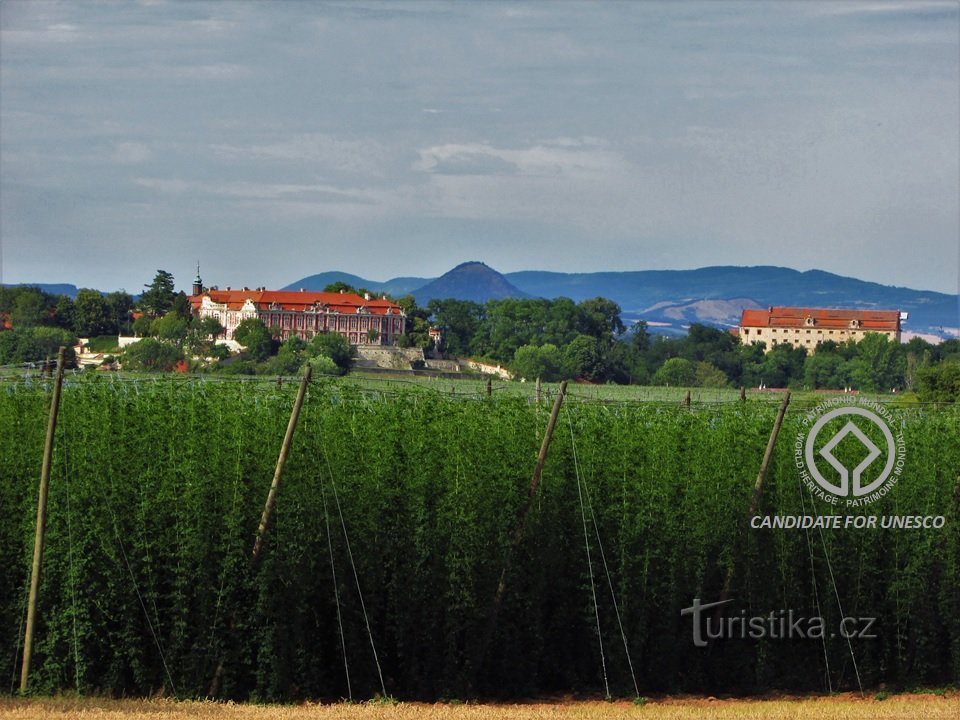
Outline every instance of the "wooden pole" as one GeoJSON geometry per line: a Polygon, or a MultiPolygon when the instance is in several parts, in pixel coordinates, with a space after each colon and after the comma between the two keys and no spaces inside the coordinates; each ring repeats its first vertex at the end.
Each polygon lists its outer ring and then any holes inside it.
{"type": "Polygon", "coordinates": [[[268,528],[281,481],[283,470],[292,442],[293,437],[312,372],[312,366],[308,363],[305,369],[291,414],[278,458],[274,475],[258,528],[251,559],[252,564],[256,564],[262,550],[264,538],[268,528]]]}
{"type": "Polygon", "coordinates": [[[486,393],[488,397],[492,397],[492,378],[488,377],[486,381],[486,393]]]}
{"type": "Polygon", "coordinates": [[[681,404],[685,407],[690,407],[691,403],[691,391],[687,390],[684,398],[681,404]]]}
{"type": "Polygon", "coordinates": [[[741,402],[746,402],[746,396],[745,387],[741,385],[740,390],[740,394],[739,398],[741,402]]]}
{"type": "MultiPolygon", "coordinates": [[[[786,391],[768,441],[755,484],[747,515],[748,522],[757,510],[770,461],[773,455],[776,443],[790,399],[790,392],[786,391]]],[[[728,571],[722,591],[720,600],[724,601],[729,598],[735,566],[731,565],[728,571]]]]}
{"type": "Polygon", "coordinates": [[[58,353],[57,369],[50,409],[42,463],[38,502],[34,551],[29,596],[20,684],[20,692],[26,692],[28,688],[28,680],[31,661],[38,595],[41,564],[44,542],[48,491],[54,440],[61,394],[66,348],[61,346],[58,353]]]}
{"type": "Polygon", "coordinates": [[[479,670],[485,658],[487,649],[491,640],[505,593],[508,574],[512,565],[512,557],[523,540],[527,520],[536,500],[538,488],[559,413],[565,397],[567,381],[563,381],[560,385],[551,413],[532,476],[526,503],[516,525],[498,583],[486,629],[475,657],[474,668],[479,670]]]}
{"type": "Polygon", "coordinates": [[[536,379],[535,394],[536,400],[536,404],[539,406],[541,403],[541,378],[538,376],[536,379]]]}

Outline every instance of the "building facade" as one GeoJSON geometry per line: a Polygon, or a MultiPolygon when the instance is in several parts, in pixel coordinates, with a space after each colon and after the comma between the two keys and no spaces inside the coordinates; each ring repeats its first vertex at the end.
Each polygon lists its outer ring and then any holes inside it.
{"type": "Polygon", "coordinates": [[[273,291],[262,289],[206,289],[189,297],[195,315],[201,318],[214,318],[225,328],[224,337],[229,340],[240,323],[249,318],[257,318],[281,340],[294,336],[307,340],[320,333],[333,332],[341,334],[353,345],[392,345],[397,337],[405,333],[405,314],[402,308],[384,297],[378,299],[345,292],[334,293],[297,291],[273,291]]]}
{"type": "Polygon", "coordinates": [[[877,333],[899,343],[901,332],[901,321],[906,316],[898,311],[857,310],[785,307],[770,307],[766,309],[749,309],[743,310],[738,333],[741,344],[749,345],[758,342],[765,344],[765,352],[780,344],[788,344],[794,347],[803,347],[813,353],[822,342],[831,341],[842,343],[851,340],[858,342],[868,333],[877,333]]]}

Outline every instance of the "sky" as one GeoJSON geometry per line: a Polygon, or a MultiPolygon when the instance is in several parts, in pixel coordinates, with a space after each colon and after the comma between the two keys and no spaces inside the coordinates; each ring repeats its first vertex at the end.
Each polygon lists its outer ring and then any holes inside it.
{"type": "Polygon", "coordinates": [[[479,260],[502,272],[682,269],[716,265],[771,265],[823,270],[887,284],[956,293],[960,287],[960,2],[944,2],[528,2],[110,2],[1,0],[0,16],[0,282],[57,282],[136,293],[164,268],[188,291],[199,261],[206,285],[279,287],[315,273],[340,269],[375,281],[400,276],[435,277],[464,261],[479,260]]]}

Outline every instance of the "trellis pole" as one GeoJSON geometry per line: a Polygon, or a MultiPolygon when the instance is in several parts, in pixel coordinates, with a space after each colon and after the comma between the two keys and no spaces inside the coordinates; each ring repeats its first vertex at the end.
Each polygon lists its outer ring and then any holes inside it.
{"type": "Polygon", "coordinates": [[[21,692],[27,692],[32,652],[39,586],[41,563],[43,553],[49,481],[52,461],[52,454],[62,387],[66,348],[61,346],[58,352],[57,367],[48,421],[41,471],[37,512],[35,541],[28,604],[20,687],[21,692]]]}

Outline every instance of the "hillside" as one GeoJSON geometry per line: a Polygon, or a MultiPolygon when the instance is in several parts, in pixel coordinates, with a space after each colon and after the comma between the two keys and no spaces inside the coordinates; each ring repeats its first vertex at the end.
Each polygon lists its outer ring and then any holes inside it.
{"type": "Polygon", "coordinates": [[[720,266],[688,270],[563,273],[539,271],[522,271],[502,275],[481,262],[463,263],[438,279],[398,278],[384,282],[369,281],[347,273],[323,273],[292,283],[289,288],[319,289],[337,280],[397,296],[412,293],[422,305],[433,297],[452,297],[477,301],[505,297],[567,297],[578,301],[602,295],[620,303],[625,320],[645,320],[661,332],[680,332],[693,321],[727,328],[737,325],[742,309],[778,305],[894,309],[911,313],[905,330],[945,337],[955,336],[960,328],[960,296],[884,285],[817,270],[801,271],[776,266],[720,266]]]}
{"type": "Polygon", "coordinates": [[[419,305],[426,304],[430,299],[454,298],[484,303],[490,299],[517,298],[528,297],[528,294],[511,284],[505,277],[482,262],[470,261],[459,265],[443,275],[414,291],[413,294],[419,305]]]}

